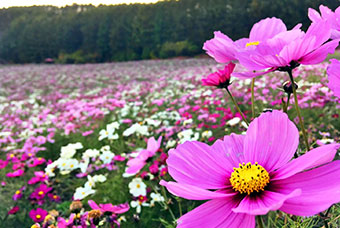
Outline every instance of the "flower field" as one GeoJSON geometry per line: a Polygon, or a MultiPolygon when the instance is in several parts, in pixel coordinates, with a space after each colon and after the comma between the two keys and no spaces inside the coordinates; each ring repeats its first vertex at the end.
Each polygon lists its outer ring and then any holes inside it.
{"type": "Polygon", "coordinates": [[[182,228],[205,227],[209,228],[320,227],[340,227],[340,205],[340,63],[336,49],[340,41],[340,7],[334,12],[321,4],[320,13],[310,8],[308,15],[312,22],[306,32],[302,31],[300,23],[289,31],[283,21],[275,17],[263,19],[253,25],[248,37],[234,41],[220,31],[214,31],[214,37],[204,43],[203,48],[212,59],[203,58],[138,61],[133,62],[77,65],[9,65],[0,67],[0,227],[62,228],[109,227],[151,227],[182,228]]]}
{"type": "MultiPolygon", "coordinates": [[[[114,225],[124,227],[174,227],[174,220],[201,204],[181,199],[170,194],[158,183],[162,180],[171,180],[166,162],[169,150],[186,141],[197,140],[211,145],[218,139],[233,132],[245,134],[247,127],[223,90],[201,86],[202,77],[217,70],[220,65],[209,59],[187,59],[183,60],[145,61],[108,64],[74,65],[36,65],[8,66],[0,68],[1,82],[1,142],[0,176],[1,180],[1,224],[16,227],[26,227],[35,223],[68,227],[75,225],[89,226],[94,224],[106,227],[114,225]],[[94,214],[95,210],[104,211],[102,215],[94,214]]],[[[308,132],[309,142],[315,147],[340,140],[339,123],[339,98],[335,97],[325,84],[327,80],[325,73],[328,62],[317,65],[301,67],[293,71],[301,92],[298,96],[308,132]]],[[[288,78],[282,73],[270,73],[255,81],[255,111],[258,115],[265,109],[281,109],[283,93],[282,85],[288,78]]],[[[282,213],[271,212],[264,220],[276,227],[291,227],[296,223],[308,228],[310,224],[323,224],[319,216],[305,219],[282,213]]],[[[239,80],[235,78],[230,88],[242,110],[250,110],[251,98],[250,88],[251,80],[239,80]]],[[[330,219],[335,218],[339,209],[335,205],[328,215],[330,219]]],[[[291,116],[296,116],[291,104],[288,109],[291,116]]],[[[246,118],[251,120],[251,111],[245,111],[246,118]]]]}

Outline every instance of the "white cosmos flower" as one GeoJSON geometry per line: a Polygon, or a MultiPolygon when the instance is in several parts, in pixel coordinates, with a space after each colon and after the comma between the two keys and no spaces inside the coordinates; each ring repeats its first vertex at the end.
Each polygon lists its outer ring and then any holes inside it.
{"type": "Polygon", "coordinates": [[[97,157],[100,153],[100,151],[96,149],[87,149],[83,154],[83,159],[88,158],[92,158],[97,157]]]}
{"type": "Polygon", "coordinates": [[[171,140],[168,141],[166,145],[166,148],[173,148],[176,144],[176,140],[171,139],[171,140]]]}
{"type": "Polygon", "coordinates": [[[151,200],[150,205],[153,206],[155,205],[155,202],[164,202],[164,198],[161,194],[152,192],[150,195],[152,199],[151,200]]]}
{"type": "Polygon", "coordinates": [[[198,132],[194,133],[192,129],[188,129],[178,133],[177,135],[180,140],[179,141],[180,145],[181,144],[187,141],[197,141],[199,138],[199,134],[198,132]]]}
{"type": "Polygon", "coordinates": [[[110,146],[108,145],[101,147],[100,151],[102,152],[109,151],[110,153],[110,146]]]}
{"type": "Polygon", "coordinates": [[[202,137],[205,138],[210,138],[212,135],[212,131],[208,130],[206,132],[205,130],[202,134],[202,137]]]}
{"type": "Polygon", "coordinates": [[[96,191],[91,188],[88,187],[90,186],[87,186],[83,187],[79,187],[77,188],[75,193],[74,194],[74,200],[81,200],[88,196],[89,195],[96,193],[94,192],[96,191]]]}
{"type": "Polygon", "coordinates": [[[106,138],[110,139],[108,140],[114,139],[118,139],[119,137],[117,133],[115,135],[115,130],[118,129],[119,129],[119,124],[118,122],[114,122],[112,123],[107,125],[106,128],[107,129],[102,129],[99,133],[100,135],[98,139],[100,141],[106,138]]]}
{"type": "Polygon", "coordinates": [[[140,134],[138,135],[143,135],[147,136],[149,135],[148,131],[148,127],[144,125],[138,124],[140,123],[136,123],[131,126],[131,127],[127,129],[123,132],[123,136],[129,136],[135,133],[140,134]]]}
{"type": "Polygon", "coordinates": [[[89,163],[89,158],[84,158],[84,161],[79,163],[79,167],[82,173],[85,173],[88,167],[89,163]]]}
{"type": "Polygon", "coordinates": [[[130,202],[131,206],[131,207],[136,208],[136,211],[138,214],[141,213],[141,207],[144,206],[150,206],[150,204],[143,202],[142,202],[138,200],[134,201],[132,201],[130,202]]]}
{"type": "Polygon", "coordinates": [[[229,120],[229,122],[228,120],[226,124],[230,126],[234,126],[240,122],[242,120],[238,117],[233,117],[235,118],[229,120]]]}
{"type": "Polygon", "coordinates": [[[107,164],[111,163],[112,160],[115,155],[115,154],[109,151],[106,151],[102,153],[99,157],[103,162],[105,164],[107,164]]]}
{"type": "Polygon", "coordinates": [[[61,152],[60,157],[63,158],[72,158],[76,152],[76,150],[72,147],[68,146],[65,146],[61,147],[61,152]]]}
{"type": "Polygon", "coordinates": [[[89,175],[87,176],[88,180],[85,184],[85,186],[84,184],[85,188],[91,188],[91,190],[94,186],[95,188],[95,181],[93,177],[89,175]]]}
{"type": "Polygon", "coordinates": [[[142,180],[141,178],[134,178],[128,185],[130,190],[129,191],[133,196],[137,197],[141,195],[144,196],[146,196],[147,192],[146,191],[146,186],[142,180]]]}
{"type": "Polygon", "coordinates": [[[93,176],[93,180],[96,182],[101,182],[102,183],[106,181],[107,179],[104,175],[100,174],[101,175],[97,175],[93,176]]]}

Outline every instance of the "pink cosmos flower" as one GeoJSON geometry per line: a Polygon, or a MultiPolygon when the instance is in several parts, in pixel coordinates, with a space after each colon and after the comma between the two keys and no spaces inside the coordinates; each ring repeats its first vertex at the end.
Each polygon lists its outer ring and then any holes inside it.
{"type": "Polygon", "coordinates": [[[35,176],[31,178],[28,182],[29,185],[35,184],[39,182],[43,182],[47,180],[48,180],[48,176],[44,173],[46,172],[40,171],[35,171],[34,174],[35,176]]]}
{"type": "Polygon", "coordinates": [[[31,199],[35,199],[39,200],[43,199],[48,192],[52,191],[52,188],[47,186],[48,185],[43,184],[39,184],[41,185],[33,191],[30,196],[31,199]]]}
{"type": "Polygon", "coordinates": [[[147,145],[147,149],[145,150],[140,151],[137,157],[130,160],[127,163],[128,169],[127,167],[126,173],[133,174],[138,172],[145,166],[146,162],[147,159],[154,156],[157,151],[160,147],[162,137],[159,137],[157,141],[156,141],[154,137],[152,137],[148,139],[147,145]]]}
{"type": "Polygon", "coordinates": [[[13,200],[16,201],[21,198],[22,198],[23,194],[23,190],[24,192],[26,190],[26,186],[22,186],[24,187],[21,187],[19,190],[18,189],[12,197],[13,200]]]}
{"type": "Polygon", "coordinates": [[[35,222],[40,222],[44,221],[45,218],[48,214],[49,213],[41,208],[36,208],[38,209],[32,209],[29,213],[30,218],[35,222]]]}
{"type": "Polygon", "coordinates": [[[215,86],[221,88],[225,88],[229,86],[230,84],[230,76],[233,71],[235,67],[235,64],[231,63],[228,63],[223,70],[219,70],[207,76],[207,78],[202,79],[202,85],[209,86],[215,86]]]}
{"type": "Polygon", "coordinates": [[[335,59],[330,59],[331,63],[328,68],[327,70],[328,78],[329,81],[328,86],[333,92],[336,96],[340,98],[340,63],[339,61],[335,59]]]}
{"type": "Polygon", "coordinates": [[[99,207],[93,200],[89,200],[88,203],[90,207],[94,210],[100,210],[102,213],[109,212],[116,214],[121,214],[127,212],[129,209],[129,204],[127,203],[118,205],[106,204],[99,204],[99,207]]]}
{"type": "Polygon", "coordinates": [[[319,6],[319,7],[321,14],[320,14],[315,10],[311,8],[308,9],[308,16],[312,22],[317,22],[323,20],[328,20],[331,26],[331,37],[332,39],[336,39],[340,38],[340,7],[337,8],[334,12],[326,6],[322,5],[319,6]]]}
{"type": "Polygon", "coordinates": [[[169,151],[169,157],[167,161],[169,173],[177,182],[167,182],[163,180],[159,183],[166,187],[174,195],[191,200],[210,200],[179,218],[177,227],[205,227],[209,228],[226,227],[230,228],[247,227],[255,227],[255,216],[265,214],[272,210],[280,210],[287,213],[302,216],[310,216],[318,213],[328,208],[333,204],[340,201],[340,161],[332,161],[340,144],[331,144],[319,147],[310,151],[296,159],[291,160],[298,146],[299,140],[299,133],[296,127],[282,111],[274,111],[263,114],[252,121],[245,135],[232,134],[224,137],[224,141],[218,140],[211,146],[198,142],[187,142],[169,151]]]}
{"type": "Polygon", "coordinates": [[[276,70],[287,71],[299,66],[300,64],[309,65],[317,64],[325,60],[329,53],[334,53],[335,49],[339,45],[339,40],[334,40],[327,42],[330,37],[330,24],[326,21],[317,21],[319,22],[312,23],[306,33],[299,29],[295,29],[279,33],[272,38],[257,44],[255,49],[249,49],[240,51],[236,53],[236,57],[241,62],[239,63],[251,71],[247,72],[234,73],[232,76],[243,78],[251,78],[265,74],[276,70]]]}
{"type": "Polygon", "coordinates": [[[15,206],[13,207],[8,211],[8,215],[15,214],[20,210],[19,206],[15,206]]]}
{"type": "Polygon", "coordinates": [[[20,170],[17,170],[11,173],[7,173],[6,176],[9,177],[18,177],[23,175],[24,174],[24,170],[22,169],[18,169],[20,170]]]}
{"type": "Polygon", "coordinates": [[[237,52],[244,49],[253,49],[259,42],[263,42],[268,39],[272,38],[276,35],[282,32],[287,31],[286,25],[279,19],[274,17],[272,18],[267,18],[260,21],[253,26],[250,32],[249,38],[244,38],[236,41],[232,41],[228,36],[224,34],[219,31],[214,32],[214,38],[205,42],[203,48],[207,53],[209,55],[214,58],[217,62],[222,63],[226,63],[232,60],[237,60],[236,55],[237,52]]]}

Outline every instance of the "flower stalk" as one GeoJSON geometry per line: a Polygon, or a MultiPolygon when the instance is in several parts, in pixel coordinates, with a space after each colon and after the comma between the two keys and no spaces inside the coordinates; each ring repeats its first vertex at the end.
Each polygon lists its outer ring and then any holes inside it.
{"type": "Polygon", "coordinates": [[[243,120],[247,125],[248,127],[249,125],[249,123],[245,117],[243,113],[238,105],[236,101],[232,95],[229,89],[228,88],[227,86],[226,88],[225,88],[229,95],[237,110],[240,114],[241,115],[243,120]]]}
{"type": "Polygon", "coordinates": [[[255,78],[252,79],[251,88],[251,103],[252,115],[252,119],[256,118],[255,117],[255,108],[254,104],[255,106],[254,101],[255,103],[254,94],[255,78]]]}
{"type": "MultiPolygon", "coordinates": [[[[292,73],[292,69],[288,69],[287,72],[289,76],[291,82],[293,86],[292,86],[295,103],[295,107],[299,120],[299,122],[303,136],[304,140],[307,150],[308,152],[310,149],[308,141],[308,138],[304,125],[301,114],[299,106],[298,101],[296,90],[295,84],[292,73]]],[[[287,104],[288,106],[288,101],[287,104]]]]}

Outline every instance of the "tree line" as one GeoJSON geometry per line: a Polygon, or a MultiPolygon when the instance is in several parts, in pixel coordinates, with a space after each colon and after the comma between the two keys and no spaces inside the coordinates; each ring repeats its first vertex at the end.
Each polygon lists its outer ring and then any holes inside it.
{"type": "Polygon", "coordinates": [[[204,41],[213,37],[213,31],[219,30],[235,39],[247,36],[252,25],[261,19],[267,17],[280,17],[290,29],[298,23],[303,23],[305,29],[310,23],[307,15],[309,7],[317,9],[320,4],[324,4],[333,10],[339,6],[338,0],[190,0],[167,0],[152,4],[142,4],[105,6],[101,5],[97,7],[90,5],[74,5],[61,8],[50,6],[16,7],[0,10],[0,61],[14,63],[42,62],[47,58],[52,58],[62,63],[105,62],[160,58],[167,58],[177,56],[192,56],[203,53],[202,48],[204,41]]]}

